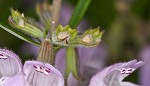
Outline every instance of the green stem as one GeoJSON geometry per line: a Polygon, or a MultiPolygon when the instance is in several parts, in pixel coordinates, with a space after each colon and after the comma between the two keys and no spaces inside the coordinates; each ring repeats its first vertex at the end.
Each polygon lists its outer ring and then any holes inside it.
{"type": "MultiPolygon", "coordinates": [[[[77,51],[78,52],[77,48],[68,47],[66,51],[66,66],[67,64],[65,76],[66,79],[71,71],[73,75],[76,79],[81,80],[80,76],[79,76],[80,74],[78,70],[79,70],[79,59],[78,55],[77,51]]],[[[79,0],[79,1],[75,9],[71,18],[69,22],[69,24],[72,28],[76,28],[84,15],[91,1],[92,0],[79,0]]]]}
{"type": "Polygon", "coordinates": [[[53,4],[52,7],[53,5],[52,14],[52,24],[54,25],[54,29],[53,32],[58,25],[59,23],[60,14],[61,8],[62,0],[53,0],[53,4]]]}
{"type": "Polygon", "coordinates": [[[78,55],[76,48],[68,47],[66,51],[67,51],[66,54],[66,65],[67,65],[65,74],[65,78],[66,80],[68,76],[71,71],[73,75],[76,79],[81,80],[79,70],[78,72],[79,68],[79,63],[78,65],[79,59],[77,55],[78,55]]]}
{"type": "Polygon", "coordinates": [[[50,40],[51,40],[51,35],[56,28],[59,22],[60,13],[61,5],[61,0],[53,0],[53,6],[52,4],[53,8],[52,10],[52,14],[51,18],[52,16],[51,25],[50,27],[52,28],[48,31],[48,35],[47,33],[46,38],[43,42],[40,48],[38,56],[38,60],[50,63],[50,64],[54,65],[55,61],[55,59],[53,45],[50,40]]]}

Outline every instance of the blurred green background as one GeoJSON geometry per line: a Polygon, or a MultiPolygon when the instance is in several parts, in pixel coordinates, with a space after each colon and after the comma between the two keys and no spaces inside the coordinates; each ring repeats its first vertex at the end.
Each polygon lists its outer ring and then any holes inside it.
{"type": "MultiPolygon", "coordinates": [[[[150,44],[150,0],[92,0],[92,1],[85,15],[85,19],[89,22],[89,26],[94,27],[100,26],[104,31],[105,29],[105,33],[102,39],[104,41],[100,44],[107,48],[109,53],[109,57],[110,57],[107,63],[109,64],[122,60],[122,61],[131,59],[136,58],[137,58],[139,51],[144,47],[150,44]]],[[[5,23],[8,24],[8,18],[10,14],[10,8],[18,9],[19,11],[24,13],[24,14],[37,20],[38,20],[38,18],[35,11],[35,3],[41,0],[0,0],[0,21],[5,23]]],[[[25,57],[29,55],[25,56],[21,54],[23,49],[20,49],[20,48],[24,42],[23,41],[8,33],[2,29],[0,29],[0,45],[1,47],[5,47],[13,50],[22,57],[25,57]]],[[[73,5],[74,6],[75,6],[78,0],[63,0],[63,1],[73,5]]]]}

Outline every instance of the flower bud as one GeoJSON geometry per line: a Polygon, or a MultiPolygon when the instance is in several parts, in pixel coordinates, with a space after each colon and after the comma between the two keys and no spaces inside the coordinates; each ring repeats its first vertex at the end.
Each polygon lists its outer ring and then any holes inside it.
{"type": "Polygon", "coordinates": [[[44,37],[44,35],[43,31],[38,28],[42,27],[40,26],[33,21],[28,19],[24,17],[24,14],[20,14],[19,12],[12,9],[11,10],[11,14],[13,14],[9,17],[9,21],[10,25],[11,25],[15,28],[31,36],[38,38],[44,37]]]}

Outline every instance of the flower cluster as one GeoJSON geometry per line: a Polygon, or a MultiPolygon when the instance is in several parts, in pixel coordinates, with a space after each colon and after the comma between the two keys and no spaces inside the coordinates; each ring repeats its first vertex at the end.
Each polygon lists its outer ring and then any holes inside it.
{"type": "MultiPolygon", "coordinates": [[[[26,61],[24,64],[24,66],[22,66],[21,61],[18,56],[14,53],[8,50],[4,49],[0,49],[0,86],[64,86],[64,79],[61,73],[56,68],[49,64],[44,62],[36,61],[26,61]]],[[[123,82],[122,80],[130,74],[139,67],[143,65],[143,62],[141,61],[137,62],[137,60],[133,60],[131,61],[122,63],[118,63],[108,67],[98,73],[94,76],[93,76],[89,85],[90,86],[138,86],[134,84],[129,82],[123,82]]]]}
{"type": "Polygon", "coordinates": [[[63,86],[64,82],[63,77],[60,72],[51,65],[50,64],[37,61],[26,61],[24,64],[24,66],[22,66],[21,61],[18,56],[14,53],[8,50],[2,49],[0,49],[0,81],[0,86],[63,86]]]}

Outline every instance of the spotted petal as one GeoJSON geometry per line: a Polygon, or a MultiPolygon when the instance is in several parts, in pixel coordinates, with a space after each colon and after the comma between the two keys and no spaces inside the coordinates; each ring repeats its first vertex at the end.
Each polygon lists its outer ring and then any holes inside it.
{"type": "Polygon", "coordinates": [[[36,61],[26,61],[23,69],[25,73],[26,76],[25,77],[29,85],[30,84],[32,86],[62,86],[64,85],[64,81],[63,77],[60,72],[51,65],[49,64],[36,61]]]}
{"type": "Polygon", "coordinates": [[[14,53],[8,50],[4,49],[0,49],[0,78],[3,77],[8,77],[13,76],[21,72],[22,70],[21,66],[21,62],[18,56],[14,53]]]}
{"type": "MultiPolygon", "coordinates": [[[[92,78],[89,86],[125,86],[123,85],[122,84],[122,80],[130,74],[137,68],[141,66],[143,63],[142,61],[137,62],[137,60],[133,60],[128,62],[115,64],[113,65],[108,67],[102,71],[97,74],[92,78]]],[[[132,86],[134,86],[133,84],[132,86]]]]}

